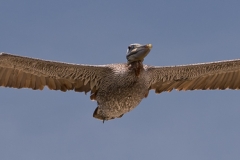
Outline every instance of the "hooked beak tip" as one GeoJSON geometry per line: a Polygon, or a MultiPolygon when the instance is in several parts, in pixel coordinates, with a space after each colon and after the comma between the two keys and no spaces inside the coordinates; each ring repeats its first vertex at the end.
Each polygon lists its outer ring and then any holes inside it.
{"type": "Polygon", "coordinates": [[[148,44],[146,45],[150,50],[152,48],[152,44],[148,44]]]}

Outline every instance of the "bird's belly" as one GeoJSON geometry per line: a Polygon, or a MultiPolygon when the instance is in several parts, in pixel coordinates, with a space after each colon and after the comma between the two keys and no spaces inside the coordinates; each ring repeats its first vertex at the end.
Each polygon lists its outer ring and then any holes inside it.
{"type": "Polygon", "coordinates": [[[100,109],[103,114],[103,116],[109,119],[120,117],[125,113],[130,111],[135,108],[148,93],[148,87],[146,84],[139,82],[133,82],[135,83],[123,84],[118,84],[114,83],[109,86],[104,90],[100,90],[97,94],[96,101],[97,99],[99,109],[100,109]]]}

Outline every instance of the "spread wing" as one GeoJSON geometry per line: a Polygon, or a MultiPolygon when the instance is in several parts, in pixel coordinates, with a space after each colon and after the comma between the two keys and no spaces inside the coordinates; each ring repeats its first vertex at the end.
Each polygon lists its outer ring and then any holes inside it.
{"type": "Polygon", "coordinates": [[[156,93],[160,93],[164,91],[172,91],[173,89],[180,90],[196,90],[219,89],[223,90],[226,89],[240,89],[240,59],[236,59],[238,60],[223,61],[207,63],[196,64],[188,65],[177,66],[163,67],[156,67],[148,66],[148,70],[150,74],[151,78],[151,83],[150,89],[154,89],[156,93]]]}
{"type": "Polygon", "coordinates": [[[64,63],[58,62],[48,61],[37,59],[1,53],[0,56],[0,86],[6,87],[21,88],[30,88],[35,90],[37,89],[42,90],[46,86],[52,90],[62,90],[60,91],[74,90],[80,92],[90,92],[95,93],[98,89],[102,78],[108,73],[112,70],[105,65],[81,65],[64,63]]]}

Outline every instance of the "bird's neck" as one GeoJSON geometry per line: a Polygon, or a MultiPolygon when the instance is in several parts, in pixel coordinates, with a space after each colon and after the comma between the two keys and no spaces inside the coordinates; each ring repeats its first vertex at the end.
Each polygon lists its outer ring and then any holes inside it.
{"type": "Polygon", "coordinates": [[[142,61],[135,61],[128,64],[128,69],[134,71],[136,76],[139,77],[140,74],[143,69],[143,66],[142,61]]]}

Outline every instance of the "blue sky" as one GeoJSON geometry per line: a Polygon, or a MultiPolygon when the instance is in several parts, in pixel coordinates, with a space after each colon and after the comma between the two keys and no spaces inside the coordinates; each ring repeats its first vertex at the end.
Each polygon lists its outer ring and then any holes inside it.
{"type": "MultiPolygon", "coordinates": [[[[240,91],[193,91],[181,92],[175,91],[158,95],[153,92],[135,109],[121,118],[103,123],[91,117],[97,103],[90,101],[89,96],[82,93],[53,91],[46,89],[42,91],[35,91],[27,89],[20,89],[0,88],[0,160],[7,160],[36,160],[95,159],[148,159],[209,160],[215,159],[222,160],[229,159],[234,160],[240,158],[240,105],[240,91]]],[[[161,66],[215,61],[240,58],[240,1],[234,0],[203,0],[199,1],[191,0],[174,1],[170,0],[160,1],[70,1],[54,0],[50,1],[10,0],[0,2],[0,51],[26,56],[44,59],[83,64],[104,64],[126,62],[125,56],[128,45],[132,43],[153,43],[153,48],[151,52],[145,59],[145,64],[161,66]]]]}

